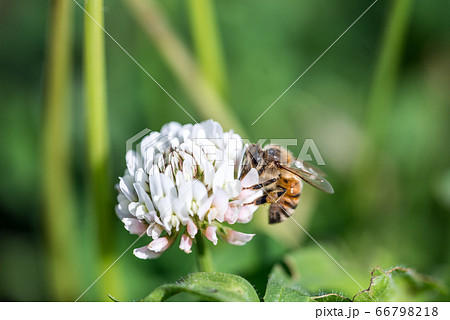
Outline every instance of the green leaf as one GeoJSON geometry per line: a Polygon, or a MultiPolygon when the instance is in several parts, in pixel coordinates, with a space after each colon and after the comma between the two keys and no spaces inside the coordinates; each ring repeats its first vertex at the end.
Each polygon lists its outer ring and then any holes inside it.
{"type": "Polygon", "coordinates": [[[371,278],[368,288],[357,293],[352,299],[343,294],[331,293],[311,294],[300,285],[305,281],[294,280],[286,273],[280,265],[275,265],[270,275],[265,295],[264,300],[269,302],[294,301],[337,302],[349,302],[353,301],[357,302],[388,301],[430,301],[443,300],[448,293],[447,288],[442,284],[433,278],[418,273],[411,269],[398,267],[385,271],[379,267],[375,268],[371,273],[371,278]]]}
{"type": "Polygon", "coordinates": [[[315,301],[346,301],[354,299],[357,301],[444,301],[448,300],[449,289],[435,279],[418,273],[411,269],[398,267],[384,270],[378,267],[373,270],[369,282],[367,278],[367,272],[363,272],[362,268],[352,263],[342,251],[337,249],[331,245],[326,247],[342,265],[353,265],[349,271],[353,278],[360,284],[369,283],[361,289],[355,281],[343,273],[341,269],[337,267],[336,263],[331,259],[318,247],[305,247],[300,250],[287,254],[284,260],[293,279],[296,280],[295,284],[315,294],[309,296],[315,301]],[[367,290],[359,291],[365,288],[367,290]]]}
{"type": "Polygon", "coordinates": [[[323,294],[325,295],[311,297],[312,300],[318,302],[351,302],[352,300],[348,298],[338,294],[332,293],[328,293],[330,294],[323,294]]]}
{"type": "Polygon", "coordinates": [[[225,273],[213,272],[199,272],[190,274],[187,277],[176,283],[163,285],[157,288],[141,301],[148,302],[157,302],[164,301],[176,294],[183,292],[195,295],[203,299],[210,301],[218,301],[235,302],[239,301],[248,302],[260,302],[259,298],[253,286],[246,280],[239,276],[225,273]]]}
{"type": "MultiPolygon", "coordinates": [[[[351,297],[357,292],[361,290],[357,283],[355,282],[339,268],[334,261],[317,246],[308,246],[298,250],[294,251],[286,255],[284,260],[291,274],[293,279],[298,280],[297,284],[311,292],[315,293],[320,292],[331,293],[329,292],[342,293],[344,296],[351,297]]],[[[350,262],[348,258],[337,248],[327,244],[327,249],[339,263],[345,266],[353,266],[349,270],[350,274],[360,283],[367,279],[367,271],[350,262]]]]}
{"type": "Polygon", "coordinates": [[[372,277],[370,281],[369,288],[358,293],[354,296],[353,301],[359,302],[383,301],[387,294],[390,288],[391,282],[391,278],[389,274],[384,271],[379,267],[377,267],[371,272],[372,277]]]}
{"type": "Polygon", "coordinates": [[[280,265],[275,265],[270,275],[264,298],[264,302],[303,302],[312,301],[309,296],[310,295],[291,279],[283,270],[280,265]]]}
{"type": "Polygon", "coordinates": [[[417,273],[414,269],[396,267],[386,271],[377,266],[372,272],[369,288],[360,292],[354,296],[353,301],[359,302],[370,301],[434,301],[439,300],[448,293],[447,288],[438,281],[428,276],[417,273]]]}
{"type": "Polygon", "coordinates": [[[429,276],[421,274],[412,269],[399,267],[396,267],[388,271],[397,281],[403,280],[408,283],[411,290],[418,291],[429,290],[429,289],[438,291],[444,294],[448,291],[446,287],[441,283],[437,280],[429,276]]]}
{"type": "Polygon", "coordinates": [[[267,290],[264,299],[265,302],[308,302],[312,301],[310,297],[306,295],[302,294],[302,292],[294,288],[286,287],[278,283],[269,281],[267,290]]]}
{"type": "Polygon", "coordinates": [[[427,301],[448,300],[444,298],[448,295],[448,288],[442,283],[434,278],[419,273],[412,269],[406,268],[396,267],[386,272],[391,275],[392,281],[392,285],[389,297],[389,301],[427,301]]]}
{"type": "Polygon", "coordinates": [[[121,302],[119,300],[110,294],[107,294],[108,297],[114,302],[121,302]]]}

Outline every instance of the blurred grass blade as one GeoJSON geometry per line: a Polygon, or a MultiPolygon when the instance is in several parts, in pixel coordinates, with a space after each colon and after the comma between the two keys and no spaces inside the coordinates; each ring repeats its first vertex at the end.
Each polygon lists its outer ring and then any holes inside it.
{"type": "Polygon", "coordinates": [[[376,182],[379,177],[379,171],[373,168],[381,168],[380,156],[382,153],[382,145],[386,141],[389,128],[391,110],[400,61],[408,24],[412,9],[412,0],[396,0],[392,2],[392,8],[389,12],[389,16],[381,44],[381,48],[376,67],[368,102],[367,127],[364,146],[359,156],[355,172],[355,192],[354,197],[359,211],[364,211],[363,208],[371,208],[378,189],[380,185],[376,182]],[[367,184],[367,181],[373,181],[374,183],[367,184]],[[373,189],[368,188],[369,184],[373,189]]]}
{"type": "Polygon", "coordinates": [[[392,3],[392,8],[383,38],[381,52],[376,67],[368,104],[369,109],[368,118],[368,126],[369,134],[374,138],[381,140],[385,139],[386,128],[389,118],[389,114],[396,85],[396,82],[408,24],[412,9],[412,0],[397,0],[392,3]]]}
{"type": "MultiPolygon", "coordinates": [[[[103,10],[103,0],[86,1],[85,10],[90,15],[84,14],[84,69],[86,100],[85,105],[85,111],[87,131],[87,140],[89,176],[89,198],[92,202],[94,213],[101,259],[100,268],[96,272],[103,272],[111,263],[116,258],[113,254],[114,247],[113,243],[115,238],[111,231],[111,224],[114,213],[113,205],[111,196],[113,191],[111,180],[109,174],[109,143],[107,123],[107,112],[105,66],[104,32],[97,24],[104,25],[103,10]]],[[[118,288],[113,287],[117,284],[111,272],[103,278],[104,289],[117,292],[118,288]]],[[[106,293],[100,297],[106,299],[106,293]]]]}
{"type": "Polygon", "coordinates": [[[191,30],[193,36],[196,52],[202,73],[207,80],[223,98],[226,93],[225,72],[222,47],[221,48],[219,34],[215,17],[214,6],[213,0],[189,0],[188,3],[189,6],[191,30]]]}
{"type": "Polygon", "coordinates": [[[59,300],[70,300],[78,294],[80,290],[76,265],[76,246],[79,242],[76,235],[75,204],[71,173],[71,150],[72,143],[70,137],[70,88],[72,25],[73,4],[65,0],[52,0],[50,8],[50,26],[46,60],[47,60],[46,73],[45,98],[42,176],[44,183],[43,193],[44,209],[44,227],[46,239],[50,287],[52,299],[59,300]]]}
{"type": "Polygon", "coordinates": [[[211,118],[219,121],[225,130],[233,129],[241,135],[246,136],[244,128],[241,125],[239,120],[219,96],[210,83],[209,84],[196,64],[194,59],[190,53],[172,29],[162,11],[155,1],[133,0],[124,0],[131,12],[135,17],[161,54],[180,82],[182,86],[194,103],[198,111],[203,118],[207,119],[211,118]]]}

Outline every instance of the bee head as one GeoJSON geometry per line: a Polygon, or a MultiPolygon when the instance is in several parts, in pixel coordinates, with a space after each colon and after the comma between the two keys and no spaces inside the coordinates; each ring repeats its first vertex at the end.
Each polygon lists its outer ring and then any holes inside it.
{"type": "Polygon", "coordinates": [[[264,150],[264,157],[268,163],[275,162],[280,162],[281,160],[281,151],[279,147],[273,146],[271,146],[264,150]]]}
{"type": "Polygon", "coordinates": [[[254,144],[252,144],[247,147],[245,152],[244,155],[241,167],[239,178],[240,179],[246,175],[252,168],[256,168],[260,164],[262,160],[263,152],[260,147],[261,146],[254,144]]]}
{"type": "Polygon", "coordinates": [[[250,162],[252,167],[254,168],[258,166],[258,165],[261,161],[263,155],[263,151],[261,149],[259,145],[253,144],[249,146],[246,153],[249,161],[250,162]]]}

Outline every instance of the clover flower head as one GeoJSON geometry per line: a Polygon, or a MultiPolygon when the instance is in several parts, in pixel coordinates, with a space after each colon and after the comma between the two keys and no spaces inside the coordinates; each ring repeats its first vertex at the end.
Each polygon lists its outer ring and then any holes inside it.
{"type": "Polygon", "coordinates": [[[240,181],[238,177],[244,147],[241,137],[232,131],[223,133],[221,125],[211,119],[194,125],[190,124],[182,125],[176,122],[171,122],[163,126],[160,132],[152,132],[143,138],[137,150],[127,150],[126,159],[127,169],[117,185],[118,192],[116,213],[131,234],[146,235],[153,239],[148,245],[134,250],[134,255],[139,258],[150,259],[158,257],[174,243],[180,234],[179,249],[190,254],[194,237],[203,236],[216,245],[219,238],[233,245],[244,245],[255,235],[238,232],[228,226],[237,223],[249,223],[257,206],[250,203],[262,194],[261,190],[252,190],[247,188],[259,182],[258,172],[254,168],[240,181]]]}

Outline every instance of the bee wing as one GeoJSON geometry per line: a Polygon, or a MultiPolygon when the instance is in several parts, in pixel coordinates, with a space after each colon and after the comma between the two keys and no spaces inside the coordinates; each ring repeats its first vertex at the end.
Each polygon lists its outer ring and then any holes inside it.
{"type": "Polygon", "coordinates": [[[281,168],[290,172],[296,175],[309,184],[318,189],[329,194],[333,194],[334,190],[330,183],[320,174],[317,171],[314,167],[308,164],[303,162],[298,161],[295,163],[295,167],[281,165],[281,168]]]}
{"type": "Polygon", "coordinates": [[[327,176],[326,173],[321,170],[315,166],[307,162],[301,161],[302,160],[297,160],[294,164],[295,167],[299,168],[312,173],[316,173],[320,176],[325,177],[327,176]]]}

